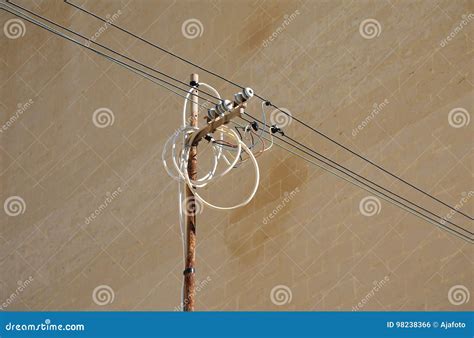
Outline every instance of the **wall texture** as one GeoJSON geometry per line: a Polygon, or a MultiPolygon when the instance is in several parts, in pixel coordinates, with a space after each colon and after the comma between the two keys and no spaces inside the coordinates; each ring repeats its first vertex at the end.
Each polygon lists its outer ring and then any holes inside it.
{"type": "MultiPolygon", "coordinates": [[[[164,141],[179,127],[183,99],[110,62],[23,20],[20,24],[13,15],[0,10],[0,124],[0,197],[4,208],[0,216],[0,306],[6,310],[173,310],[179,307],[183,266],[177,204],[177,184],[166,175],[160,160],[164,141]],[[102,107],[114,119],[100,125],[93,114],[102,107]]],[[[74,1],[102,16],[109,15],[115,23],[259,92],[304,121],[469,215],[473,215],[473,121],[473,75],[474,3],[468,0],[290,1],[74,1]],[[195,19],[197,33],[182,28],[188,19],[195,19]]],[[[249,206],[228,213],[204,207],[198,221],[197,276],[199,280],[197,310],[465,310],[473,307],[467,296],[473,289],[473,246],[379,198],[372,213],[360,207],[371,194],[276,146],[258,158],[263,178],[257,196],[249,206]]],[[[72,8],[61,1],[16,1],[21,5],[186,82],[195,69],[143,43],[72,8]]],[[[449,209],[376,169],[292,120],[284,132],[339,162],[439,214],[448,215],[449,209]]],[[[246,194],[254,179],[250,165],[235,170],[228,180],[203,192],[210,200],[225,204],[236,202],[246,194]]],[[[199,70],[200,79],[215,86],[227,98],[238,89],[199,70]]],[[[473,231],[472,222],[457,214],[451,220],[473,231]]],[[[259,116],[260,106],[256,99],[248,110],[259,116]]]]}

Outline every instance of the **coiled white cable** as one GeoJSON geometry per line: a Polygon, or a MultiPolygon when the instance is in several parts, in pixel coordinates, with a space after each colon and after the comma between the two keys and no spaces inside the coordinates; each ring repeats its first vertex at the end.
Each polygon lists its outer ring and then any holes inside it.
{"type": "MultiPolygon", "coordinates": [[[[192,184],[197,187],[203,187],[210,181],[215,178],[221,177],[227,174],[235,166],[238,161],[240,157],[242,147],[239,143],[237,146],[237,153],[234,159],[222,173],[216,174],[216,170],[218,162],[218,156],[219,155],[215,154],[214,159],[214,164],[212,170],[203,177],[196,180],[192,180],[192,184]]],[[[182,157],[183,151],[181,150],[179,151],[180,155],[179,161],[177,158],[177,149],[176,145],[178,137],[180,133],[189,134],[195,131],[196,129],[192,127],[185,127],[175,133],[168,141],[173,141],[172,152],[172,159],[175,170],[179,173],[182,171],[180,164],[184,161],[188,162],[182,157]]],[[[178,180],[181,179],[185,180],[181,174],[177,178],[168,167],[165,157],[162,160],[167,171],[172,177],[178,180]]],[[[236,142],[238,142],[238,137],[231,129],[222,131],[221,129],[221,134],[227,134],[235,139],[236,142]]],[[[214,146],[212,150],[217,151],[214,146]]],[[[164,152],[166,154],[165,149],[164,152]]]]}
{"type": "MultiPolygon", "coordinates": [[[[173,139],[172,154],[173,163],[177,171],[179,172],[183,169],[179,169],[178,162],[176,158],[176,145],[177,139],[180,134],[180,132],[184,132],[183,139],[185,140],[187,134],[194,132],[197,128],[190,127],[186,127],[174,135],[173,139]]],[[[214,177],[218,164],[218,157],[214,155],[214,161],[212,169],[203,177],[197,180],[193,181],[193,184],[199,187],[204,187],[207,183],[209,181],[214,177]]],[[[182,159],[180,158],[180,164],[183,163],[182,159]]],[[[180,152],[180,157],[182,156],[182,149],[180,152]]],[[[186,143],[183,141],[183,145],[186,143]]]]}
{"type": "MultiPolygon", "coordinates": [[[[235,131],[224,125],[217,129],[218,139],[224,141],[225,136],[233,138],[232,143],[236,144],[234,157],[231,162],[223,153],[225,145],[219,144],[214,139],[211,143],[214,153],[212,166],[210,171],[202,177],[195,180],[191,180],[186,169],[189,157],[191,147],[186,145],[186,140],[188,135],[194,132],[196,128],[188,126],[186,117],[187,101],[195,88],[191,88],[187,93],[183,106],[182,127],[178,130],[166,140],[162,155],[162,162],[168,175],[179,182],[184,181],[193,192],[195,198],[211,208],[222,210],[229,210],[238,208],[247,204],[252,200],[256,193],[259,185],[260,175],[258,165],[255,156],[246,144],[240,138],[235,131]],[[241,156],[242,150],[248,154],[255,168],[255,183],[249,195],[244,201],[232,206],[218,206],[206,201],[203,197],[198,194],[196,190],[205,186],[210,182],[218,177],[222,177],[230,172],[237,164],[241,156]],[[222,172],[216,173],[220,157],[223,158],[228,166],[222,172]],[[168,166],[166,157],[171,144],[171,156],[174,168],[174,171],[168,166]],[[178,149],[178,140],[181,135],[182,148],[178,149]]],[[[180,231],[183,238],[183,219],[182,214],[183,202],[182,200],[183,196],[181,192],[179,197],[180,217],[180,231]]],[[[203,86],[209,89],[220,99],[221,97],[216,89],[202,81],[198,86],[203,86]]]]}
{"type": "MultiPolygon", "coordinates": [[[[255,170],[255,183],[253,188],[249,196],[242,202],[232,206],[227,207],[219,206],[213,204],[207,201],[201,196],[198,193],[194,188],[192,183],[189,177],[187,170],[180,171],[180,173],[184,179],[190,189],[192,190],[195,197],[196,198],[209,207],[220,210],[230,210],[238,208],[246,205],[252,200],[256,193],[258,189],[259,182],[260,176],[258,164],[257,160],[252,152],[243,141],[241,141],[237,134],[231,129],[224,125],[219,128],[224,127],[228,131],[233,134],[243,149],[249,156],[254,166],[255,170]]],[[[188,147],[183,154],[185,162],[186,164],[189,159],[190,147],[188,147]]]]}

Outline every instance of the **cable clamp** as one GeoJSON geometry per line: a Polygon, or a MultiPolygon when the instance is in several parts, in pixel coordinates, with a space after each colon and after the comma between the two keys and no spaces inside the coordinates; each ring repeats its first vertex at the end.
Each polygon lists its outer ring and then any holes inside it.
{"type": "Polygon", "coordinates": [[[206,134],[204,137],[204,139],[208,141],[208,142],[212,142],[216,140],[209,134],[206,134]]]}
{"type": "Polygon", "coordinates": [[[276,125],[272,125],[270,129],[272,133],[273,134],[278,133],[282,135],[283,136],[284,136],[284,132],[280,129],[282,128],[277,127],[276,125]]]}
{"type": "Polygon", "coordinates": [[[190,268],[186,268],[183,272],[183,275],[186,275],[191,273],[195,273],[195,269],[192,267],[188,267],[190,268]]]}
{"type": "Polygon", "coordinates": [[[193,87],[197,88],[199,87],[199,83],[193,80],[194,81],[190,81],[190,86],[193,87]]]}

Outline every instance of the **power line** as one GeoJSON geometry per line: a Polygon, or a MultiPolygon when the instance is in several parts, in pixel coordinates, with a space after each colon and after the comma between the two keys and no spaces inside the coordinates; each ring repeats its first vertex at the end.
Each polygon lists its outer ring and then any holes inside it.
{"type": "Polygon", "coordinates": [[[246,86],[242,86],[230,80],[195,63],[177,54],[172,52],[167,49],[162,47],[159,45],[148,40],[113,23],[106,20],[92,12],[87,10],[81,6],[78,6],[68,0],[64,0],[65,3],[71,6],[92,16],[99,20],[107,23],[125,33],[145,43],[166,53],[180,60],[197,68],[210,74],[235,86],[240,88],[244,88],[246,86]]]}
{"type": "MultiPolygon", "coordinates": [[[[460,229],[467,232],[472,236],[474,233],[469,231],[462,227],[448,220],[446,220],[442,217],[407,199],[390,190],[385,188],[378,184],[366,178],[344,166],[334,161],[313,149],[298,141],[285,134],[282,136],[287,138],[291,141],[295,143],[300,147],[302,147],[311,152],[337,166],[347,171],[361,179],[362,179],[387,192],[388,192],[405,201],[440,219],[442,219],[446,222],[451,224],[460,229]]],[[[247,113],[251,118],[269,128],[271,127],[253,116],[247,112],[247,113]]]]}
{"type": "MultiPolygon", "coordinates": [[[[83,35],[64,26],[52,21],[45,17],[37,13],[35,13],[19,5],[14,3],[9,0],[6,0],[7,3],[41,19],[60,28],[77,36],[87,41],[103,48],[125,59],[135,63],[145,68],[164,76],[169,79],[186,86],[189,86],[189,84],[165,73],[155,68],[149,66],[141,62],[127,56],[117,51],[98,42],[90,40],[90,39],[83,35]]],[[[203,90],[200,90],[200,93],[205,94],[210,97],[219,101],[221,99],[203,90]]],[[[178,89],[180,87],[174,86],[178,89]]]]}
{"type": "MultiPolygon", "coordinates": [[[[26,15],[15,10],[1,8],[12,14],[19,16],[28,21],[51,32],[94,52],[110,60],[155,83],[186,99],[186,97],[180,94],[156,81],[160,81],[171,85],[183,91],[187,92],[187,90],[173,85],[166,81],[125,63],[108,55],[86,45],[54,29],[49,27],[35,19],[27,17],[26,15]]],[[[340,166],[344,169],[381,188],[427,212],[441,219],[441,217],[415,204],[363,177],[342,166],[340,166]]],[[[420,214],[422,218],[428,219],[431,223],[435,222],[439,226],[445,226],[425,215],[424,215],[400,202],[393,199],[397,204],[406,210],[407,208],[420,214]]],[[[81,35],[60,25],[42,17],[30,11],[24,10],[39,17],[48,22],[79,36],[85,38],[81,35]]],[[[339,164],[309,148],[297,141],[288,137],[292,141],[299,144],[329,161],[339,166],[339,164]]],[[[303,152],[315,158],[315,156],[309,154],[303,150],[280,138],[275,135],[275,137],[303,152]]],[[[472,234],[472,233],[461,227],[447,220],[444,221],[452,224],[466,232],[472,234]]],[[[120,55],[120,54],[109,48],[101,45],[102,47],[120,55]]],[[[380,194],[386,195],[380,192],[376,189],[372,187],[368,188],[375,190],[380,194]]],[[[342,172],[346,175],[354,179],[356,179],[349,174],[342,172]]],[[[459,234],[460,233],[450,228],[448,229],[459,234]]],[[[166,74],[161,73],[168,77],[174,79],[166,74]]],[[[391,197],[387,196],[388,199],[392,199],[391,197]]],[[[11,5],[16,6],[15,4],[10,3],[11,5]]],[[[132,62],[137,62],[131,59],[130,59],[132,62]]],[[[334,169],[341,171],[340,169],[336,168],[334,169]]],[[[362,184],[366,185],[365,183],[361,182],[362,184]]],[[[146,64],[145,67],[149,68],[146,64]]],[[[255,119],[251,114],[250,116],[255,119]]],[[[330,165],[324,162],[326,165],[330,165]]],[[[206,101],[213,102],[208,100],[206,101]]],[[[394,203],[390,200],[391,203],[394,203]]]]}
{"type": "MultiPolygon", "coordinates": [[[[454,211],[474,221],[472,217],[453,207],[422,189],[417,187],[411,183],[386,169],[367,158],[352,150],[346,146],[306,123],[300,119],[291,115],[280,108],[264,97],[256,93],[253,95],[263,101],[269,102],[271,106],[290,117],[299,123],[333,143],[349,152],[353,155],[361,159],[380,170],[413,188],[419,192],[444,205],[454,211]]],[[[125,33],[138,39],[143,42],[168,54],[182,61],[208,73],[220,79],[237,87],[241,88],[245,87],[226,78],[189,60],[166,49],[155,43],[143,38],[136,34],[113,23],[109,22],[105,19],[86,9],[81,6],[76,5],[68,0],[64,0],[65,3],[92,16],[97,19],[107,23],[125,33]]]]}
{"type": "MultiPolygon", "coordinates": [[[[187,94],[188,90],[175,85],[165,80],[155,76],[117,59],[98,50],[88,46],[85,44],[78,41],[55,29],[50,27],[39,21],[22,13],[15,9],[10,7],[0,7],[5,11],[22,18],[27,21],[48,31],[80,46],[94,52],[99,55],[104,57],[113,62],[129,70],[174,93],[190,101],[186,96],[177,92],[162,84],[163,83],[182,91],[187,94]]],[[[79,36],[81,35],[61,25],[40,16],[30,11],[26,10],[25,11],[43,19],[54,25],[79,36]]],[[[217,104],[216,103],[206,98],[199,96],[198,97],[214,105],[217,104]]],[[[21,8],[23,11],[23,8],[14,4],[9,2],[13,6],[21,8]]],[[[166,75],[176,81],[180,81],[168,75],[166,75]]],[[[207,108],[204,104],[200,106],[207,108]]],[[[115,54],[120,54],[112,50],[115,54]]],[[[104,48],[109,49],[108,47],[104,46],[104,48]]]]}
{"type": "Polygon", "coordinates": [[[361,159],[372,165],[393,177],[406,184],[418,191],[442,204],[454,211],[457,212],[470,219],[473,220],[472,217],[453,207],[440,200],[434,196],[415,186],[397,175],[392,173],[376,163],[345,146],[339,142],[335,140],[299,119],[295,117],[274,105],[271,102],[270,105],[286,115],[290,118],[298,122],[314,132],[322,136],[333,143],[339,146],[348,151],[352,154],[361,159]]]}
{"type": "MultiPolygon", "coordinates": [[[[274,144],[307,161],[333,174],[342,179],[363,189],[364,190],[375,194],[381,198],[403,209],[420,218],[445,230],[462,239],[472,243],[473,239],[467,235],[449,227],[433,218],[423,214],[409,206],[389,196],[375,188],[370,186],[354,177],[346,173],[340,169],[320,159],[316,156],[305,150],[300,148],[281,138],[276,135],[272,135],[270,131],[264,130],[266,133],[290,146],[336,170],[336,172],[325,167],[316,162],[310,160],[294,151],[274,142],[274,144]],[[350,177],[350,179],[339,174],[338,172],[350,177]]],[[[245,122],[249,123],[252,121],[242,118],[245,122]]],[[[469,232],[469,231],[461,227],[462,231],[469,232]]]]}

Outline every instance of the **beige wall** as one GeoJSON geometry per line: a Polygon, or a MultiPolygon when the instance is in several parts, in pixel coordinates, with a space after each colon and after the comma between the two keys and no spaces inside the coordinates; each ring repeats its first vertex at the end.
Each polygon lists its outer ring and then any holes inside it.
{"type": "MultiPolygon", "coordinates": [[[[25,35],[14,40],[0,33],[0,123],[5,124],[16,112],[19,104],[32,103],[0,136],[0,176],[2,205],[10,196],[20,196],[27,208],[17,217],[0,212],[0,301],[9,301],[7,310],[173,310],[180,302],[182,259],[178,221],[177,184],[167,176],[160,162],[164,140],[180,125],[181,98],[27,22],[25,35]],[[104,106],[114,113],[114,125],[98,129],[92,122],[93,112],[104,106]],[[118,196],[90,223],[84,219],[118,189],[118,196]],[[102,305],[92,297],[97,286],[114,295],[102,305]]],[[[459,26],[463,16],[474,12],[473,1],[450,0],[400,1],[140,1],[87,1],[84,5],[102,15],[121,12],[116,23],[262,93],[289,112],[454,206],[472,191],[472,138],[474,121],[454,129],[449,123],[448,113],[457,107],[466,118],[473,114],[473,56],[474,22],[470,21],[443,48],[439,43],[459,26]],[[202,36],[189,40],[180,32],[183,21],[197,17],[203,25],[202,36]],[[360,23],[371,18],[380,23],[379,36],[365,39],[359,31],[360,23]],[[389,102],[354,138],[352,131],[369,115],[375,103],[389,102]],[[280,31],[285,16],[298,10],[298,14],[280,31]],[[276,38],[265,47],[262,42],[277,31],[276,38]]],[[[197,276],[201,281],[197,304],[198,310],[350,310],[365,298],[364,310],[465,310],[472,307],[472,301],[456,306],[449,301],[449,290],[458,284],[473,292],[473,246],[382,200],[378,215],[363,216],[358,203],[370,194],[277,147],[259,157],[262,179],[258,194],[250,206],[229,212],[204,209],[198,220],[197,276]],[[271,300],[271,290],[280,285],[288,287],[280,294],[291,292],[291,300],[280,306],[271,300]],[[270,222],[263,221],[291,190],[300,190],[270,222]],[[374,281],[385,283],[375,291],[374,281]]],[[[292,121],[285,131],[314,148],[443,216],[448,209],[368,166],[292,121]]],[[[187,82],[192,68],[110,27],[97,40],[187,82]]],[[[90,37],[100,28],[100,23],[68,7],[61,1],[17,1],[90,37]]],[[[253,179],[250,165],[235,171],[227,181],[204,192],[213,201],[229,205],[244,196],[253,179]]],[[[226,98],[237,89],[200,71],[201,80],[216,86],[226,98]]],[[[472,216],[474,201],[469,199],[461,209],[472,216]]],[[[4,27],[13,16],[0,11],[0,23],[4,27]]],[[[473,231],[465,218],[456,216],[452,219],[473,231]]],[[[248,109],[259,115],[257,99],[248,109]]]]}

